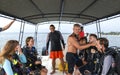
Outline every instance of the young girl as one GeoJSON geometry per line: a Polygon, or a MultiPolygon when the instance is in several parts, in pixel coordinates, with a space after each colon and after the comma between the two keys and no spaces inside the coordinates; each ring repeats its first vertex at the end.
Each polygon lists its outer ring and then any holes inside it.
{"type": "Polygon", "coordinates": [[[19,73],[14,71],[16,70],[13,70],[14,65],[18,66],[17,62],[18,63],[17,61],[15,65],[13,62],[17,60],[14,60],[13,56],[15,53],[19,53],[17,54],[20,61],[20,62],[24,63],[28,62],[26,60],[26,58],[22,52],[21,48],[20,47],[19,42],[15,40],[9,40],[5,45],[1,52],[0,53],[0,67],[4,69],[5,74],[10,75],[15,75],[13,74],[21,75],[16,73],[19,73]]]}
{"type": "Polygon", "coordinates": [[[41,74],[39,75],[47,75],[47,70],[44,66],[40,65],[42,64],[41,60],[38,60],[37,55],[37,51],[35,47],[34,46],[34,41],[33,37],[27,37],[26,42],[26,44],[23,48],[23,52],[27,58],[26,68],[27,66],[30,71],[30,73],[33,71],[37,70],[41,70],[40,71],[41,74]]]}

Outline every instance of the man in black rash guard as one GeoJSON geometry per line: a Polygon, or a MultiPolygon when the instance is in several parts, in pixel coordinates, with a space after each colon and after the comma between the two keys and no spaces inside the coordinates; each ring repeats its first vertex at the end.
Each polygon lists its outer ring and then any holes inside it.
{"type": "Polygon", "coordinates": [[[47,54],[48,52],[49,42],[51,42],[50,56],[51,60],[52,58],[52,62],[53,72],[52,70],[51,74],[55,73],[55,63],[56,65],[55,61],[58,57],[59,58],[61,62],[63,69],[64,72],[64,60],[63,59],[64,55],[63,55],[61,43],[62,43],[63,47],[64,48],[65,48],[65,44],[61,33],[60,31],[56,31],[55,28],[55,26],[54,25],[50,25],[50,31],[52,32],[48,33],[46,46],[47,50],[47,54]]]}

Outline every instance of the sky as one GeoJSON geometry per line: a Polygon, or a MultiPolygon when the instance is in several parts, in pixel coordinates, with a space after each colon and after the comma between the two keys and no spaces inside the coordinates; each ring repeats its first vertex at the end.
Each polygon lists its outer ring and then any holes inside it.
{"type": "MultiPolygon", "coordinates": [[[[113,32],[111,31],[116,32],[120,32],[120,17],[116,18],[102,22],[100,23],[101,27],[101,31],[104,32],[113,32]]],[[[54,24],[56,28],[57,31],[59,24],[52,22],[54,23],[51,22],[47,24],[40,24],[39,23],[38,32],[45,32],[45,33],[49,32],[49,25],[54,24]]],[[[72,24],[67,24],[69,23],[65,24],[61,24],[60,27],[60,31],[63,33],[72,33],[74,23],[72,24]]],[[[20,32],[20,27],[21,23],[17,21],[15,21],[11,27],[7,30],[2,33],[8,32],[6,33],[11,32],[20,32]]],[[[84,31],[87,33],[96,33],[97,32],[96,28],[96,24],[92,24],[90,25],[84,26],[84,31]]],[[[12,20],[1,17],[0,18],[0,27],[2,27],[6,25],[12,21],[12,20]]],[[[35,26],[30,24],[25,24],[25,32],[35,32],[35,26]]]]}

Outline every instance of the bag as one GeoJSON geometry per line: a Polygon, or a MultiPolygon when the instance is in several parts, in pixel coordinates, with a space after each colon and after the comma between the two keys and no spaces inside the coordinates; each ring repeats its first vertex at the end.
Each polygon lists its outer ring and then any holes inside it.
{"type": "Polygon", "coordinates": [[[42,50],[42,56],[47,56],[49,54],[46,54],[46,49],[47,51],[46,47],[43,47],[42,50]]]}
{"type": "MultiPolygon", "coordinates": [[[[63,68],[61,62],[58,67],[59,72],[60,71],[63,71],[63,68]]],[[[66,62],[64,62],[65,67],[65,71],[68,71],[68,63],[66,62]]]]}
{"type": "MultiPolygon", "coordinates": [[[[97,72],[98,73],[98,75],[101,75],[102,69],[104,68],[102,66],[103,66],[103,62],[105,57],[109,55],[111,55],[113,58],[114,59],[114,64],[119,63],[116,60],[120,60],[120,59],[117,59],[118,53],[117,53],[117,47],[116,48],[112,46],[112,47],[110,47],[106,49],[106,52],[105,53],[101,55],[101,57],[99,61],[99,69],[98,70],[99,70],[99,72],[97,72]]],[[[116,67],[117,67],[117,65],[116,66],[113,66],[111,65],[110,69],[109,69],[109,71],[108,71],[107,75],[111,75],[111,74],[114,75],[114,73],[116,73],[117,69],[116,67]],[[116,69],[116,70],[115,70],[116,69]]],[[[118,75],[120,75],[119,73],[118,75]]]]}
{"type": "Polygon", "coordinates": [[[114,49],[116,53],[113,55],[115,62],[115,72],[119,75],[120,75],[120,47],[112,46],[114,47],[110,47],[114,49]]]}
{"type": "Polygon", "coordinates": [[[120,75],[120,47],[114,46],[112,46],[108,48],[110,50],[108,51],[107,51],[105,55],[112,55],[114,59],[115,63],[114,62],[115,66],[113,68],[111,67],[109,71],[110,74],[116,74],[117,72],[117,75],[120,75]]]}

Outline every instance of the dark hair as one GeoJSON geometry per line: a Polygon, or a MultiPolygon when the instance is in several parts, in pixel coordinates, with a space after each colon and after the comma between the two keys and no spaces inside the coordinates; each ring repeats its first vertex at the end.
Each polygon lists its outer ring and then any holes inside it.
{"type": "Polygon", "coordinates": [[[79,39],[81,40],[79,41],[84,41],[85,40],[87,44],[87,37],[83,37],[79,39]]]}
{"type": "Polygon", "coordinates": [[[55,26],[53,25],[51,25],[49,26],[55,28],[55,26]]]}
{"type": "Polygon", "coordinates": [[[26,44],[28,47],[28,42],[32,39],[34,38],[30,36],[31,37],[27,37],[26,40],[26,44]]]}
{"type": "Polygon", "coordinates": [[[100,44],[100,45],[104,45],[105,48],[108,48],[109,43],[108,39],[107,39],[103,37],[104,38],[100,38],[98,39],[100,44]]]}
{"type": "Polygon", "coordinates": [[[90,36],[92,36],[96,38],[97,40],[97,35],[95,34],[90,34],[90,36]]]}
{"type": "Polygon", "coordinates": [[[81,26],[81,30],[83,30],[83,26],[81,26]]]}

